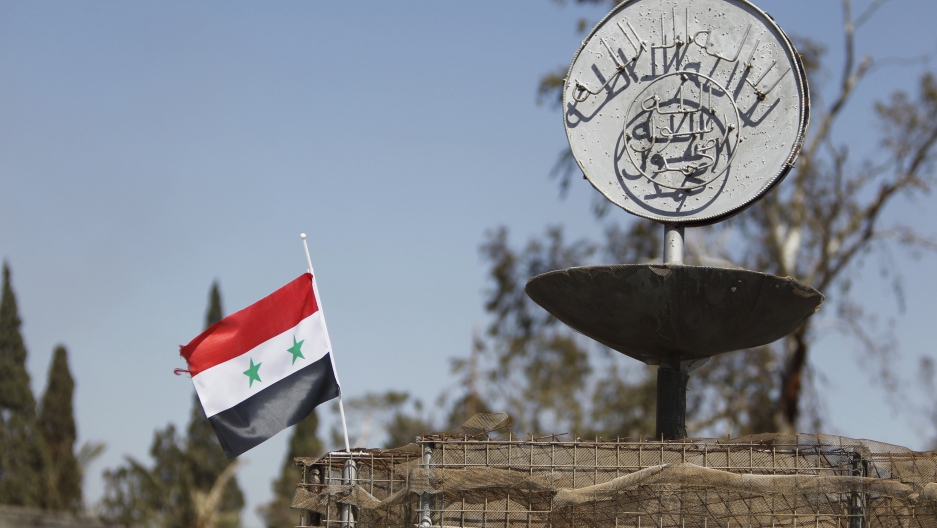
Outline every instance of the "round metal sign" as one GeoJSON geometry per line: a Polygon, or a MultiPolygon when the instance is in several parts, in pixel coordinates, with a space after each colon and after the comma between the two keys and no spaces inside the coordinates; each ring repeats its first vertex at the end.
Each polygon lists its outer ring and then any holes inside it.
{"type": "Polygon", "coordinates": [[[613,203],[636,215],[669,224],[698,225],[712,223],[733,215],[763,196],[789,172],[805,138],[810,102],[802,64],[789,39],[768,15],[744,0],[628,0],[619,5],[594,28],[575,55],[564,85],[564,122],[573,155],[590,183],[613,203]]]}

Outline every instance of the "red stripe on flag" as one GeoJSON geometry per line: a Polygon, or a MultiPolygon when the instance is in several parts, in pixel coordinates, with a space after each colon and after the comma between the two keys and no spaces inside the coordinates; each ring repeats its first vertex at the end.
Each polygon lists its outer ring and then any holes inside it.
{"type": "Polygon", "coordinates": [[[203,371],[241,355],[270,339],[296,326],[299,322],[318,311],[318,306],[311,286],[312,274],[306,273],[263,299],[221,320],[210,327],[186,345],[180,347],[180,355],[187,361],[190,373],[194,376],[203,371]]]}

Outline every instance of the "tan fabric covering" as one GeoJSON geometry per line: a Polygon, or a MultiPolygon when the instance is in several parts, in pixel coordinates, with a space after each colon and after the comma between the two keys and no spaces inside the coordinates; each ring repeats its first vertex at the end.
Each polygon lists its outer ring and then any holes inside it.
{"type": "Polygon", "coordinates": [[[937,452],[916,452],[894,445],[827,435],[760,435],[731,439],[693,439],[681,442],[581,442],[488,436],[501,415],[480,416],[471,429],[463,428],[461,437],[451,432],[425,435],[420,443],[400,449],[360,451],[352,454],[359,470],[355,485],[342,485],[342,470],[349,454],[335,451],[319,459],[296,459],[306,475],[292,502],[292,507],[317,513],[320,524],[338,527],[342,504],[353,505],[358,527],[417,526],[427,499],[434,526],[547,526],[738,527],[823,526],[848,528],[937,526],[937,452]],[[425,467],[422,456],[423,445],[431,448],[430,464],[425,467]]]}

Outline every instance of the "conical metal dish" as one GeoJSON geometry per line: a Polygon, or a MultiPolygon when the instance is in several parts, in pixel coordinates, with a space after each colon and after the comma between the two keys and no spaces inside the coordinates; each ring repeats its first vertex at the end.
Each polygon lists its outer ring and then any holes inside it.
{"type": "Polygon", "coordinates": [[[525,288],[527,296],[573,329],[621,353],[649,364],[656,364],[679,369],[681,362],[703,359],[722,353],[765,345],[781,338],[793,331],[818,309],[824,298],[820,292],[799,281],[754,271],[682,265],[661,265],[654,264],[580,267],[551,272],[531,278],[525,288]]]}

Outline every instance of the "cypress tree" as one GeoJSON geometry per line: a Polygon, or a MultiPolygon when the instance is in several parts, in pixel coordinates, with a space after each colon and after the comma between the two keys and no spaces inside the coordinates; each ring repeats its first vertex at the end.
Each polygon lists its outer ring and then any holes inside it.
{"type": "MultiPolygon", "coordinates": [[[[193,394],[193,405],[185,438],[178,434],[173,424],[155,432],[150,454],[154,462],[152,469],[130,458],[124,466],[105,472],[106,490],[100,507],[106,521],[129,528],[144,526],[157,526],[165,528],[235,528],[240,525],[240,512],[244,504],[243,495],[234,477],[228,481],[218,507],[210,516],[206,516],[201,503],[229,464],[197,397],[193,394]]],[[[215,282],[211,288],[209,306],[206,316],[206,328],[223,318],[219,287],[215,282]]]]}
{"type": "MultiPolygon", "coordinates": [[[[217,479],[229,464],[199,401],[197,395],[193,395],[193,402],[187,432],[187,445],[186,449],[187,471],[192,480],[193,488],[200,492],[208,493],[217,479]]],[[[239,526],[239,513],[244,504],[244,498],[235,478],[232,478],[226,487],[220,503],[221,524],[225,526],[239,526]]],[[[205,325],[206,329],[223,318],[220,291],[216,281],[211,287],[205,325]]]]}
{"type": "Polygon", "coordinates": [[[50,509],[78,511],[82,505],[81,474],[74,450],[76,439],[76,428],[73,411],[74,381],[69,369],[66,348],[60,345],[55,350],[49,372],[46,390],[41,403],[39,418],[39,425],[48,447],[51,463],[49,473],[51,487],[57,491],[53,501],[49,501],[45,506],[50,509]]]}
{"type": "Polygon", "coordinates": [[[217,281],[212,283],[209,298],[209,306],[206,315],[205,329],[206,329],[219,321],[223,318],[223,311],[221,301],[220,290],[217,281]]]}
{"type": "Polygon", "coordinates": [[[314,457],[322,454],[323,446],[317,435],[318,423],[317,413],[314,409],[310,415],[294,427],[289,443],[289,450],[281,468],[281,473],[278,479],[272,482],[274,497],[270,502],[258,509],[268,528],[282,528],[288,526],[297,526],[299,512],[289,507],[297,485],[301,480],[302,476],[299,468],[293,465],[293,459],[297,457],[314,457]]]}
{"type": "Polygon", "coordinates": [[[20,331],[20,320],[15,296],[10,281],[10,268],[5,262],[3,268],[2,294],[0,294],[0,503],[32,507],[42,507],[56,500],[49,495],[56,490],[50,488],[48,480],[49,457],[44,440],[37,424],[35,399],[31,391],[29,376],[25,368],[26,350],[20,331]]]}

